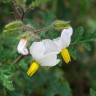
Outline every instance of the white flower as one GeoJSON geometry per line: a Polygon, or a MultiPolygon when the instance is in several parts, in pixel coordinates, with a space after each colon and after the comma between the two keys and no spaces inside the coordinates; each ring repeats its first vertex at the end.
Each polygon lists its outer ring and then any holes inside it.
{"type": "Polygon", "coordinates": [[[55,46],[56,48],[56,44],[53,42],[51,41],[53,40],[45,39],[47,40],[43,40],[40,42],[35,42],[31,45],[30,50],[30,54],[32,55],[33,59],[37,61],[41,66],[56,66],[54,65],[58,64],[59,60],[57,59],[57,55],[59,52],[60,51],[56,50],[55,46]]]}
{"type": "Polygon", "coordinates": [[[27,39],[23,38],[19,41],[17,48],[18,53],[22,54],[23,55],[28,55],[28,52],[29,54],[27,47],[26,49],[27,43],[27,39]]]}
{"type": "Polygon", "coordinates": [[[57,55],[59,52],[60,51],[56,50],[55,46],[56,48],[56,44],[51,40],[47,39],[45,40],[40,41],[42,42],[36,42],[32,43],[31,47],[30,48],[30,53],[35,61],[33,62],[32,63],[27,72],[28,76],[32,76],[35,72],[36,74],[37,69],[38,71],[39,65],[42,66],[54,66],[59,63],[59,61],[61,60],[57,59],[57,55]]]}
{"type": "Polygon", "coordinates": [[[30,53],[35,61],[33,62],[32,63],[27,72],[28,76],[32,76],[38,69],[40,64],[41,67],[42,66],[54,66],[59,63],[59,61],[61,60],[57,59],[57,54],[61,52],[61,54],[64,60],[67,64],[71,61],[70,55],[67,48],[65,47],[68,47],[71,41],[71,37],[73,32],[73,29],[70,27],[67,29],[62,30],[61,36],[53,40],[47,39],[43,40],[40,42],[36,42],[32,43],[31,47],[30,48],[30,53]]]}

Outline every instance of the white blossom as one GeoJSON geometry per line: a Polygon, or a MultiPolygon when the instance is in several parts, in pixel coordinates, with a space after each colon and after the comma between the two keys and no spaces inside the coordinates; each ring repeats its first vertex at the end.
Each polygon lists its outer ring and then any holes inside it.
{"type": "Polygon", "coordinates": [[[41,42],[35,42],[31,45],[30,50],[30,54],[32,55],[33,59],[37,61],[41,66],[54,66],[59,63],[59,59],[57,59],[57,54],[59,53],[58,49],[57,51],[55,47],[56,45],[53,41],[49,39],[44,39],[46,40],[42,40],[41,42]]]}
{"type": "Polygon", "coordinates": [[[18,53],[22,54],[23,55],[28,55],[29,53],[27,47],[27,39],[23,38],[19,41],[17,48],[18,53]]]}

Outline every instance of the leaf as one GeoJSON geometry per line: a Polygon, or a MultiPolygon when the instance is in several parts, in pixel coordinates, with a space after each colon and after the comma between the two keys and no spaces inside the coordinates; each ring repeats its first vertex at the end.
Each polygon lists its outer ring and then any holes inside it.
{"type": "Polygon", "coordinates": [[[84,48],[88,51],[91,51],[92,49],[92,47],[90,43],[84,43],[82,44],[84,48]]]}
{"type": "Polygon", "coordinates": [[[21,28],[23,24],[21,21],[14,21],[12,22],[11,22],[6,25],[5,24],[4,32],[10,32],[11,30],[11,32],[15,30],[21,29],[21,28]]]}
{"type": "Polygon", "coordinates": [[[0,74],[0,82],[2,82],[2,85],[9,90],[12,91],[14,90],[13,84],[11,80],[10,81],[10,76],[4,74],[0,74]]]}
{"type": "Polygon", "coordinates": [[[71,57],[75,60],[79,59],[78,58],[78,53],[76,49],[77,48],[72,47],[71,46],[69,50],[70,50],[71,57]]]}
{"type": "Polygon", "coordinates": [[[77,28],[74,33],[72,39],[72,43],[71,44],[73,45],[78,44],[76,45],[80,44],[79,45],[82,43],[87,43],[96,41],[96,32],[91,32],[93,33],[89,32],[91,33],[85,32],[83,31],[86,31],[81,28],[78,30],[78,28],[77,28]]]}
{"type": "Polygon", "coordinates": [[[77,42],[81,40],[82,36],[84,33],[84,29],[81,25],[81,27],[76,28],[74,31],[72,38],[72,42],[77,42]]]}
{"type": "Polygon", "coordinates": [[[61,30],[70,26],[69,22],[70,23],[69,21],[57,20],[53,23],[53,28],[57,30],[61,30]]]}
{"type": "Polygon", "coordinates": [[[95,90],[91,88],[90,89],[90,96],[96,96],[96,90],[95,90]]]}
{"type": "Polygon", "coordinates": [[[9,65],[2,65],[4,66],[0,67],[0,83],[7,89],[11,91],[15,90],[14,89],[13,83],[12,80],[13,73],[12,72],[14,71],[13,66],[9,65]]]}

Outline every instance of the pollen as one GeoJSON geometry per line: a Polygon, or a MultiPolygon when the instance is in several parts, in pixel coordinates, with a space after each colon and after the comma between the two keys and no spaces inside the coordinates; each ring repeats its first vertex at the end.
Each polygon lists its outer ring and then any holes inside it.
{"type": "Polygon", "coordinates": [[[71,60],[71,58],[69,52],[67,48],[65,48],[61,50],[61,54],[66,64],[68,64],[71,60]]]}
{"type": "Polygon", "coordinates": [[[27,72],[27,75],[31,77],[32,76],[36,73],[39,67],[39,64],[35,62],[32,62],[32,63],[29,68],[27,72]]]}

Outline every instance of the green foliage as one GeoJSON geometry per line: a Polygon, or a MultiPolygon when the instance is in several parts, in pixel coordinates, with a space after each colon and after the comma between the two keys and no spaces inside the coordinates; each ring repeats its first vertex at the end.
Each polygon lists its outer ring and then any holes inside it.
{"type": "Polygon", "coordinates": [[[0,2],[0,96],[96,96],[96,26],[95,28],[96,22],[96,11],[95,0],[78,0],[80,1],[74,0],[53,0],[55,1],[49,0],[14,0],[15,1],[15,6],[13,6],[13,0],[2,0],[0,2]],[[67,65],[62,61],[57,66],[50,68],[45,68],[47,67],[40,68],[38,72],[32,77],[30,78],[28,77],[26,72],[29,66],[32,61],[32,57],[29,55],[24,57],[24,58],[17,62],[16,61],[20,55],[20,54],[17,53],[17,48],[16,50],[19,40],[23,37],[27,37],[29,41],[28,42],[28,46],[29,48],[33,41],[35,41],[47,38],[54,39],[52,38],[56,38],[61,35],[60,34],[62,29],[67,27],[71,25],[74,31],[72,36],[72,40],[70,45],[68,49],[69,49],[72,58],[71,63],[67,65]],[[22,16],[20,16],[23,18],[18,17],[18,11],[22,16]],[[22,15],[22,11],[24,14],[22,15]],[[86,88],[86,92],[84,91],[86,88]],[[16,10],[13,9],[15,8],[16,10]]]}
{"type": "Polygon", "coordinates": [[[20,6],[24,9],[25,9],[26,1],[27,0],[16,0],[16,4],[20,6]]]}
{"type": "Polygon", "coordinates": [[[96,96],[96,91],[92,89],[90,89],[90,96],[96,96]]]}
{"type": "Polygon", "coordinates": [[[33,7],[39,7],[41,5],[46,3],[50,1],[51,0],[36,0],[32,1],[31,7],[32,6],[33,7]]]}
{"type": "Polygon", "coordinates": [[[11,68],[8,68],[8,64],[7,66],[2,66],[4,67],[3,69],[1,65],[0,70],[0,83],[6,88],[11,91],[14,90],[13,84],[11,79],[12,75],[11,71],[12,73],[11,68]],[[5,70],[5,68],[6,68],[6,69],[5,70]]]}

